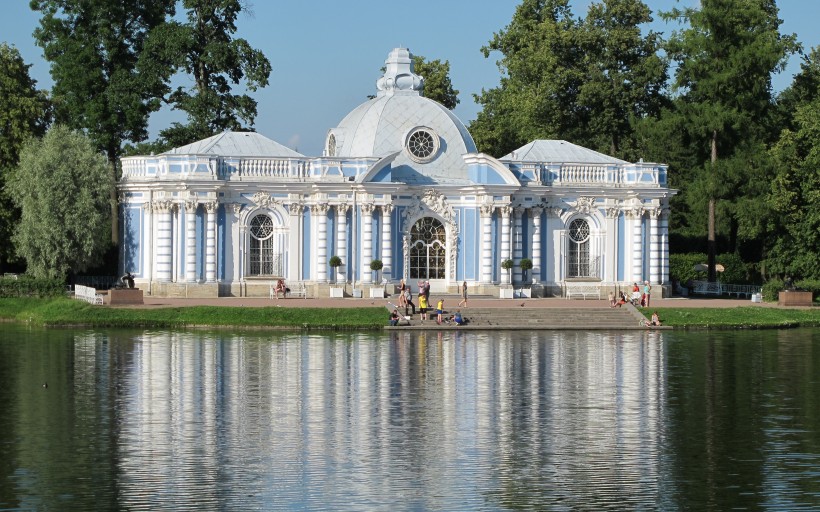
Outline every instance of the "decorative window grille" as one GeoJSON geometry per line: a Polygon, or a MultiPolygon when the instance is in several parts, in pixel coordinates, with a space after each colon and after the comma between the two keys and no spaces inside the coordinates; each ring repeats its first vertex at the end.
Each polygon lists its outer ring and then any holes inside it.
{"type": "Polygon", "coordinates": [[[417,221],[411,229],[409,251],[409,275],[411,279],[446,279],[446,230],[442,223],[434,218],[426,217],[417,221]]]}
{"type": "Polygon", "coordinates": [[[250,229],[249,270],[248,275],[257,276],[282,276],[282,259],[280,253],[275,252],[274,227],[271,218],[266,215],[258,215],[251,220],[250,229]]]}
{"type": "Polygon", "coordinates": [[[431,161],[436,155],[439,149],[439,141],[435,133],[428,129],[424,128],[419,128],[410,133],[406,141],[406,149],[410,156],[414,161],[422,163],[431,161]]]}
{"type": "Polygon", "coordinates": [[[594,277],[591,271],[590,250],[590,231],[588,221],[581,219],[577,219],[572,221],[569,227],[568,278],[589,277],[594,277]]]}

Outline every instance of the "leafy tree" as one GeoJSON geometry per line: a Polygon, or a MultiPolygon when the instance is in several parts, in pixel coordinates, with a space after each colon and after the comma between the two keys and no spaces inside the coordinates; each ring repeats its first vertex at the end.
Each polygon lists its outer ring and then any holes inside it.
{"type": "Polygon", "coordinates": [[[500,156],[534,139],[562,137],[577,141],[579,134],[575,98],[584,78],[577,64],[584,58],[578,40],[579,21],[574,18],[569,6],[569,0],[525,0],[517,7],[509,26],[495,34],[487,46],[481,49],[486,58],[494,51],[503,55],[497,64],[502,74],[499,86],[476,95],[475,99],[482,106],[482,110],[470,125],[470,131],[480,151],[500,156]]]}
{"type": "Polygon", "coordinates": [[[795,131],[784,131],[780,139],[772,150],[773,159],[777,164],[777,171],[771,183],[770,191],[763,206],[769,208],[772,214],[763,216],[769,224],[769,231],[775,234],[766,262],[770,274],[808,279],[820,279],[820,268],[817,263],[820,252],[820,165],[820,126],[816,123],[820,112],[820,97],[816,96],[812,100],[799,107],[794,117],[795,131]]]}
{"type": "Polygon", "coordinates": [[[459,91],[454,89],[449,75],[450,71],[450,63],[446,60],[443,62],[438,59],[427,61],[424,56],[417,55],[413,55],[414,72],[424,78],[424,96],[440,103],[452,111],[461,102],[458,98],[459,91]]]}
{"type": "MultiPolygon", "coordinates": [[[[43,48],[45,58],[51,62],[51,75],[54,81],[53,94],[57,121],[71,128],[84,130],[99,150],[104,152],[109,162],[111,176],[116,179],[118,161],[122,153],[123,142],[138,142],[147,139],[148,116],[161,107],[160,97],[167,92],[171,69],[155,60],[139,60],[151,30],[163,24],[167,17],[174,14],[174,0],[159,0],[148,2],[137,2],[114,0],[30,0],[31,9],[42,13],[40,25],[33,33],[37,44],[43,48]]],[[[112,188],[111,204],[112,240],[117,241],[118,232],[115,195],[112,188]]]]}
{"type": "Polygon", "coordinates": [[[469,128],[480,150],[499,156],[537,138],[563,138],[620,157],[636,156],[635,124],[648,116],[658,116],[665,101],[666,61],[659,56],[661,37],[654,31],[642,36],[641,25],[652,21],[650,9],[640,0],[605,0],[592,4],[585,19],[574,18],[567,0],[525,0],[517,9],[510,24],[493,38],[483,50],[485,57],[496,50],[503,55],[498,64],[503,74],[499,88],[484,91],[475,98],[484,107],[469,128]]]}
{"type": "Polygon", "coordinates": [[[187,113],[187,124],[176,123],[159,134],[168,146],[178,146],[202,139],[223,131],[245,129],[243,122],[252,126],[257,113],[257,102],[247,94],[234,94],[232,86],[243,83],[250,92],[267,85],[271,69],[270,63],[261,51],[252,48],[246,40],[232,36],[236,31],[236,20],[245,3],[240,0],[183,0],[182,4],[187,12],[187,23],[172,21],[156,29],[149,42],[146,54],[152,61],[167,64],[190,75],[193,80],[192,88],[179,87],[170,94],[168,101],[174,109],[187,113]]]}
{"type": "Polygon", "coordinates": [[[675,33],[667,45],[668,54],[677,63],[674,86],[681,94],[677,106],[678,115],[684,118],[688,135],[698,149],[701,166],[688,196],[703,199],[706,204],[709,281],[715,281],[716,221],[719,199],[735,199],[744,192],[734,185],[750,179],[747,155],[750,148],[755,151],[766,138],[767,122],[772,114],[771,74],[783,70],[788,56],[798,48],[794,36],[784,36],[779,33],[779,22],[775,0],[701,0],[699,8],[674,9],[662,15],[668,19],[681,19],[688,23],[688,28],[675,33]]]}
{"type": "MultiPolygon", "coordinates": [[[[43,135],[50,120],[50,106],[46,93],[36,88],[36,81],[29,76],[30,65],[25,64],[17,48],[0,42],[0,240],[10,241],[13,226],[19,222],[20,212],[14,206],[5,189],[5,184],[8,175],[18,164],[20,150],[25,141],[32,137],[38,137],[43,135]]],[[[0,244],[0,270],[14,253],[13,246],[8,243],[0,244]]]]}
{"type": "Polygon", "coordinates": [[[650,30],[646,35],[642,34],[641,25],[652,22],[651,10],[640,0],[605,0],[591,5],[582,26],[583,70],[585,77],[578,91],[578,110],[584,113],[585,131],[584,140],[590,147],[619,157],[636,160],[640,155],[636,151],[634,136],[636,122],[647,117],[656,118],[664,105],[668,103],[665,93],[668,64],[659,54],[662,43],[660,34],[650,30]]]}
{"type": "Polygon", "coordinates": [[[98,263],[109,246],[110,215],[109,198],[114,185],[105,157],[96,151],[95,146],[89,138],[64,126],[58,125],[51,128],[42,139],[32,139],[24,145],[20,155],[20,165],[11,173],[7,186],[13,199],[22,212],[21,221],[15,230],[14,239],[18,254],[26,260],[29,273],[37,277],[62,278],[71,272],[79,272],[98,263]]]}

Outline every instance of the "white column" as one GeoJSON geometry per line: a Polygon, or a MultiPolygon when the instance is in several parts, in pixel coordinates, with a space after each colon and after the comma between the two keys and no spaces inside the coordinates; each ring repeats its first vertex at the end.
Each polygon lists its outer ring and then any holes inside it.
{"type": "Polygon", "coordinates": [[[372,283],[372,272],[370,268],[370,264],[373,258],[372,249],[372,214],[375,208],[373,204],[361,204],[362,220],[362,240],[361,273],[361,281],[364,285],[372,283]]]}
{"type": "Polygon", "coordinates": [[[174,205],[169,200],[161,200],[154,203],[154,210],[157,214],[156,255],[156,274],[157,280],[168,282],[172,280],[172,223],[171,212],[174,205]]]}
{"type": "Polygon", "coordinates": [[[618,279],[618,259],[619,255],[618,236],[618,220],[621,212],[619,208],[615,207],[606,208],[606,238],[605,242],[606,252],[605,272],[604,281],[615,284],[618,279]]]}
{"type": "Polygon", "coordinates": [[[483,284],[492,284],[492,259],[493,254],[492,243],[492,214],[495,207],[486,203],[480,207],[482,222],[482,231],[481,282],[483,284]]]}
{"type": "MultiPolygon", "coordinates": [[[[512,211],[512,207],[508,205],[500,208],[502,216],[501,256],[501,260],[512,259],[511,245],[510,240],[511,231],[510,218],[512,211]]],[[[501,269],[502,277],[501,281],[504,282],[509,279],[509,271],[501,269]]]]}
{"type": "MultiPolygon", "coordinates": [[[[145,246],[142,250],[145,258],[145,266],[142,274],[149,282],[153,280],[153,257],[155,230],[153,223],[153,206],[151,202],[146,202],[142,204],[145,218],[145,224],[143,227],[144,232],[143,235],[146,242],[145,246]]],[[[152,291],[149,284],[148,294],[152,291]]]]}
{"type": "Polygon", "coordinates": [[[513,209],[514,228],[513,235],[513,256],[514,266],[513,268],[514,282],[519,283],[522,281],[522,271],[520,267],[520,262],[523,257],[523,227],[522,220],[525,212],[524,208],[519,206],[513,209]]]}
{"type": "Polygon", "coordinates": [[[643,212],[642,208],[636,208],[631,210],[632,228],[632,278],[633,282],[638,282],[643,280],[642,272],[643,268],[642,241],[642,218],[643,212]]]}
{"type": "Polygon", "coordinates": [[[346,217],[349,209],[349,205],[345,204],[336,205],[337,245],[336,243],[337,256],[341,259],[342,265],[337,268],[337,274],[335,278],[337,283],[342,283],[346,282],[347,270],[347,221],[346,217]]]}
{"type": "Polygon", "coordinates": [[[533,220],[532,247],[532,257],[533,267],[531,270],[531,277],[533,278],[533,282],[540,282],[541,270],[541,215],[544,209],[540,207],[534,207],[529,210],[533,220]]]}
{"type": "Polygon", "coordinates": [[[661,247],[661,242],[659,234],[659,225],[660,209],[656,208],[649,211],[649,216],[650,224],[649,228],[650,232],[650,252],[649,256],[650,270],[650,274],[649,279],[651,284],[661,284],[661,264],[662,260],[661,247]]]}
{"type": "Polygon", "coordinates": [[[185,239],[186,243],[185,276],[187,282],[191,283],[196,282],[196,212],[199,204],[193,200],[185,201],[185,239]]]}
{"type": "Polygon", "coordinates": [[[286,271],[286,279],[294,283],[301,281],[300,271],[301,265],[301,246],[302,234],[303,204],[296,202],[289,204],[289,236],[288,267],[286,271]]]}
{"type": "Polygon", "coordinates": [[[216,213],[218,206],[218,202],[214,201],[203,204],[206,211],[206,229],[205,227],[206,243],[205,274],[206,282],[211,283],[216,282],[216,213]]]}
{"type": "Polygon", "coordinates": [[[661,264],[660,283],[665,284],[669,282],[669,237],[668,233],[669,225],[669,214],[670,212],[668,208],[662,208],[661,211],[659,233],[661,248],[661,264]]]}
{"type": "Polygon", "coordinates": [[[316,241],[317,255],[317,269],[316,276],[319,283],[327,283],[328,262],[327,249],[328,242],[327,237],[327,214],[330,207],[326,204],[317,204],[311,206],[312,213],[317,217],[318,223],[318,233],[316,241]]]}
{"type": "Polygon", "coordinates": [[[392,230],[391,226],[393,206],[392,204],[381,205],[382,215],[382,244],[381,258],[383,265],[382,276],[390,281],[393,279],[392,262],[392,230]]]}
{"type": "Polygon", "coordinates": [[[231,231],[230,251],[226,246],[226,254],[231,254],[231,272],[230,281],[235,282],[239,281],[244,278],[241,262],[244,255],[244,248],[241,243],[241,237],[239,224],[240,214],[243,205],[239,203],[232,203],[229,207],[228,211],[232,214],[230,219],[231,231]]]}

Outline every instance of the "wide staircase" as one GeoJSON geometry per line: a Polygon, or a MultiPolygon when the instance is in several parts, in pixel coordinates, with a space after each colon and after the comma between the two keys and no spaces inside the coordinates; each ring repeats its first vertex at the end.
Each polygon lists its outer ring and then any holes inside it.
{"type": "MultiPolygon", "coordinates": [[[[422,321],[418,313],[410,318],[409,325],[398,326],[392,329],[453,329],[476,330],[619,330],[647,329],[640,323],[645,317],[630,304],[620,308],[611,308],[604,306],[597,308],[572,308],[571,303],[564,307],[539,308],[522,306],[517,302],[513,304],[508,308],[493,308],[471,307],[460,309],[463,317],[467,319],[467,324],[462,326],[446,323],[437,325],[434,314],[430,315],[428,320],[422,321]]],[[[456,309],[448,309],[447,318],[456,309]]]]}

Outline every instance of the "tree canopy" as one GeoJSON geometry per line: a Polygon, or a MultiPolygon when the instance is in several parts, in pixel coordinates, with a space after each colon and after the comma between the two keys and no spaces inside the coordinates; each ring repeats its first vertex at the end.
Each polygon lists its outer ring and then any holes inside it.
{"type": "Polygon", "coordinates": [[[238,94],[233,91],[234,86],[241,84],[250,91],[267,86],[272,67],[262,52],[254,48],[244,39],[232,37],[237,30],[236,21],[245,4],[240,0],[183,0],[182,4],[186,12],[187,23],[172,20],[157,28],[151,35],[145,56],[151,61],[162,63],[190,76],[193,82],[191,87],[178,87],[166,98],[172,108],[187,113],[187,124],[176,123],[159,133],[166,147],[185,145],[226,130],[240,130],[253,125],[257,112],[257,101],[247,94],[238,94]]]}
{"type": "MultiPolygon", "coordinates": [[[[673,85],[680,94],[676,104],[676,113],[683,118],[682,123],[701,165],[694,173],[695,182],[688,190],[690,204],[695,204],[693,193],[706,203],[707,247],[710,282],[716,279],[715,265],[718,200],[753,196],[760,197],[760,178],[765,179],[765,172],[757,172],[760,161],[753,158],[753,154],[762,154],[771,129],[773,106],[771,76],[785,67],[788,55],[797,50],[796,37],[780,35],[775,0],[702,0],[698,8],[675,9],[663,15],[667,18],[686,20],[688,27],[674,34],[667,43],[667,51],[677,65],[673,85]]],[[[740,216],[729,207],[722,211],[728,216],[730,236],[736,236],[740,216]]]]}
{"type": "Polygon", "coordinates": [[[62,278],[71,273],[80,272],[99,263],[102,256],[109,247],[110,214],[109,199],[114,183],[105,157],[98,152],[90,139],[84,135],[58,124],[49,130],[42,139],[30,139],[21,150],[19,166],[10,174],[7,187],[14,202],[21,210],[21,218],[13,237],[17,252],[27,263],[27,272],[37,277],[62,278]]]}
{"type": "Polygon", "coordinates": [[[498,63],[502,75],[500,87],[484,91],[475,98],[484,107],[469,128],[480,150],[500,156],[534,139],[566,139],[621,158],[636,154],[635,123],[648,116],[657,116],[666,100],[667,63],[659,54],[662,42],[659,34],[650,31],[644,36],[641,26],[652,21],[651,10],[640,0],[603,0],[590,6],[586,18],[576,18],[569,6],[569,0],[524,0],[517,9],[510,24],[493,38],[482,50],[485,56],[498,51],[502,56],[498,63]]]}
{"type": "Polygon", "coordinates": [[[413,55],[414,72],[424,78],[424,96],[440,103],[452,111],[461,102],[458,98],[459,91],[454,89],[449,75],[450,71],[450,65],[448,60],[442,61],[438,59],[427,61],[424,56],[417,55],[413,55]]]}
{"type": "MultiPolygon", "coordinates": [[[[18,165],[20,149],[29,138],[42,136],[50,120],[51,113],[49,100],[45,92],[36,88],[36,81],[29,76],[30,65],[25,64],[17,48],[0,42],[0,240],[10,241],[13,227],[19,221],[20,213],[14,206],[5,189],[5,184],[8,174],[18,165]]],[[[0,244],[0,270],[14,255],[13,245],[8,243],[0,244]]]]}

